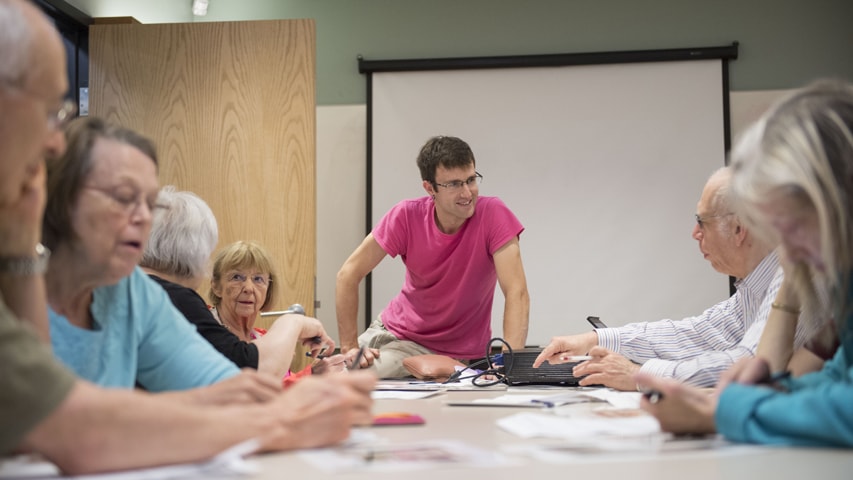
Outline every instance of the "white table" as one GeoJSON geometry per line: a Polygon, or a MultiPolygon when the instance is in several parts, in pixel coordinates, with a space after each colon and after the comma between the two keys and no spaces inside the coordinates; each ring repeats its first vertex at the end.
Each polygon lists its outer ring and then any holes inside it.
{"type": "MultiPolygon", "coordinates": [[[[565,464],[546,463],[524,456],[511,456],[521,461],[521,465],[487,468],[438,467],[425,470],[398,472],[376,472],[367,467],[363,470],[337,473],[330,476],[349,480],[394,478],[405,480],[544,479],[608,479],[613,478],[667,480],[732,479],[795,479],[800,480],[853,479],[853,453],[849,450],[786,448],[755,448],[745,452],[718,451],[670,452],[617,457],[592,454],[579,463],[565,464]]],[[[468,400],[504,394],[504,392],[469,392],[451,391],[425,399],[413,400],[376,400],[374,413],[399,411],[417,413],[426,419],[426,425],[371,427],[376,434],[392,442],[407,443],[415,441],[454,439],[496,451],[508,446],[541,441],[522,439],[497,427],[496,419],[527,410],[509,407],[460,407],[444,405],[450,399],[468,400]]],[[[263,469],[257,479],[302,479],[328,476],[295,453],[281,453],[254,457],[263,469]]],[[[555,440],[540,440],[547,443],[555,440]]]]}

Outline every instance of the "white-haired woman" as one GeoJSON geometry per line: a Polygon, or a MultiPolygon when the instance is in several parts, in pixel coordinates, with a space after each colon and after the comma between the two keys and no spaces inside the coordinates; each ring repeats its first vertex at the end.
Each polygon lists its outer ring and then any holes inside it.
{"type": "MultiPolygon", "coordinates": [[[[165,289],[174,305],[220,353],[240,367],[255,369],[282,377],[287,375],[296,344],[300,339],[321,338],[312,347],[316,349],[323,343],[333,347],[333,342],[317,319],[295,314],[287,314],[276,320],[264,336],[253,339],[241,339],[216,320],[206,303],[196,291],[208,274],[207,264],[218,240],[218,230],[215,216],[205,201],[191,192],[176,190],[174,186],[166,186],[158,193],[157,204],[162,207],[154,212],[151,232],[140,265],[151,278],[165,289]]],[[[315,373],[328,366],[329,359],[314,365],[315,373]]]]}
{"type": "Polygon", "coordinates": [[[798,305],[775,304],[774,308],[788,313],[790,322],[797,322],[801,307],[810,311],[823,311],[824,318],[833,319],[840,346],[822,370],[792,380],[773,375],[766,359],[756,358],[740,362],[722,377],[717,394],[711,395],[677,383],[645,375],[637,375],[637,383],[660,392],[643,402],[643,407],[656,416],[665,430],[676,432],[720,432],[731,440],[756,443],[817,446],[853,447],[853,267],[853,94],[853,86],[845,82],[825,80],[812,84],[778,104],[747,132],[733,152],[731,162],[734,170],[732,194],[744,217],[755,224],[754,229],[779,239],[787,259],[804,270],[795,286],[798,305]],[[817,297],[820,291],[829,292],[828,306],[817,297]]]}

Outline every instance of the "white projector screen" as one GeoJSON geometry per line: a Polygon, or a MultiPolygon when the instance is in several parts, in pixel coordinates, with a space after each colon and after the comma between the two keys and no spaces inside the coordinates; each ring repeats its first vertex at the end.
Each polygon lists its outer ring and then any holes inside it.
{"type": "MultiPolygon", "coordinates": [[[[697,202],[706,178],[725,163],[727,95],[725,58],[694,60],[539,67],[370,72],[368,116],[369,167],[368,176],[368,224],[372,227],[398,200],[425,195],[415,161],[419,149],[431,135],[452,135],[467,140],[475,155],[477,170],[484,176],[479,195],[500,196],[525,226],[520,242],[531,301],[528,345],[546,344],[553,335],[581,333],[591,328],[584,318],[596,314],[610,326],[697,314],[729,296],[729,278],[714,271],[699,252],[697,242],[691,238],[697,202]]],[[[405,269],[400,259],[386,258],[372,274],[368,314],[374,318],[401,289],[405,269]]],[[[497,287],[492,319],[493,336],[502,336],[503,295],[497,287]]]]}

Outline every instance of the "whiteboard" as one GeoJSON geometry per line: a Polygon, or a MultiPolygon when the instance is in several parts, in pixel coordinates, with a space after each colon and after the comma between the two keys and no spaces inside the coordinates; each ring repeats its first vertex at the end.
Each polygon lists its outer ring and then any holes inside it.
{"type": "MultiPolygon", "coordinates": [[[[398,200],[425,195],[414,159],[423,143],[433,135],[456,135],[470,144],[484,178],[479,195],[498,196],[513,210],[525,227],[520,243],[531,301],[528,345],[544,344],[554,335],[579,333],[589,329],[585,316],[597,315],[610,326],[694,315],[729,296],[728,277],[714,271],[699,253],[697,242],[691,238],[696,205],[706,178],[725,163],[724,60],[700,60],[547,67],[373,72],[370,82],[368,114],[370,224],[374,225],[398,200]]],[[[401,289],[405,271],[400,259],[386,258],[372,274],[371,315],[375,317],[401,289]]],[[[497,287],[492,318],[493,336],[502,336],[503,296],[497,287]]]]}

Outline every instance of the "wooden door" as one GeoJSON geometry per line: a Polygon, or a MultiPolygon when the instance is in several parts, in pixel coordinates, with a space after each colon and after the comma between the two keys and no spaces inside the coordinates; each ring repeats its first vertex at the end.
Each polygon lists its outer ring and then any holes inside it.
{"type": "MultiPolygon", "coordinates": [[[[159,176],[161,185],[174,184],[178,189],[196,192],[211,206],[219,225],[219,247],[237,240],[256,240],[270,251],[278,266],[280,301],[275,310],[300,302],[313,315],[316,263],[315,127],[315,25],[313,20],[277,20],[268,21],[165,24],[93,25],[90,30],[90,114],[101,116],[144,133],[156,142],[160,159],[159,176]]],[[[206,299],[207,285],[200,290],[206,299]]]]}

